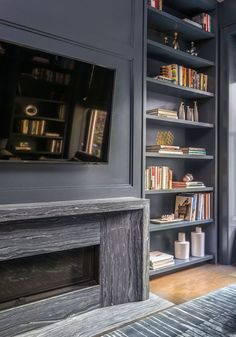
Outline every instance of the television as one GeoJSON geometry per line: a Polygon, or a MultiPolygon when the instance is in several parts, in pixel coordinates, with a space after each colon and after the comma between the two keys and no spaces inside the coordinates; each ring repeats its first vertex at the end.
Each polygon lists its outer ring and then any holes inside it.
{"type": "Polygon", "coordinates": [[[115,70],[98,65],[57,55],[4,42],[0,42],[0,67],[1,71],[0,88],[0,160],[17,161],[39,161],[43,162],[66,161],[84,163],[108,163],[113,92],[115,76],[115,70]]]}

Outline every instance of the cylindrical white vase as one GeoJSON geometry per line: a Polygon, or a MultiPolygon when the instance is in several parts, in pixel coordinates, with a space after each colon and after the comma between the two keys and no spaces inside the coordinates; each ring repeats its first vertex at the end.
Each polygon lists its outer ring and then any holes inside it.
{"type": "Polygon", "coordinates": [[[202,231],[201,227],[196,227],[195,230],[195,232],[191,232],[191,255],[194,257],[201,257],[205,256],[205,233],[203,232],[202,231]]]}
{"type": "Polygon", "coordinates": [[[188,259],[189,257],[190,249],[190,245],[188,241],[185,241],[185,233],[178,233],[178,241],[175,241],[175,258],[178,259],[188,259]]]}

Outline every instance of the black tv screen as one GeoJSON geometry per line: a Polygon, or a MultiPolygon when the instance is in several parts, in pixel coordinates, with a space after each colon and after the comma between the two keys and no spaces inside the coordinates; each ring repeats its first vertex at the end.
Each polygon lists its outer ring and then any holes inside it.
{"type": "Polygon", "coordinates": [[[47,53],[3,42],[0,45],[0,66],[1,70],[0,91],[0,160],[21,161],[63,161],[86,162],[108,162],[108,156],[112,103],[115,71],[102,66],[47,53]]]}

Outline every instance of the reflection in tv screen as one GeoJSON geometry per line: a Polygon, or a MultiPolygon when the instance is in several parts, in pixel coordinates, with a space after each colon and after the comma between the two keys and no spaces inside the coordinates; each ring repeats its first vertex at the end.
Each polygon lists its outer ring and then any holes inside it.
{"type": "Polygon", "coordinates": [[[108,162],[108,157],[113,90],[115,70],[89,63],[43,52],[6,43],[0,43],[0,66],[1,70],[0,91],[0,160],[19,161],[64,161],[87,162],[108,162]]]}

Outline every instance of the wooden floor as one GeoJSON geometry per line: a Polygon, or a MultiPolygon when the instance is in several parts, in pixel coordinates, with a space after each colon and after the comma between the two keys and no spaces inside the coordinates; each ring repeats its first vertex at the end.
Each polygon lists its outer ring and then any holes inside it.
{"type": "Polygon", "coordinates": [[[221,288],[233,283],[236,283],[236,266],[227,266],[206,264],[206,265],[201,266],[189,269],[165,276],[151,280],[150,285],[150,291],[155,294],[176,304],[182,303],[192,299],[206,294],[210,292],[221,288]]]}

